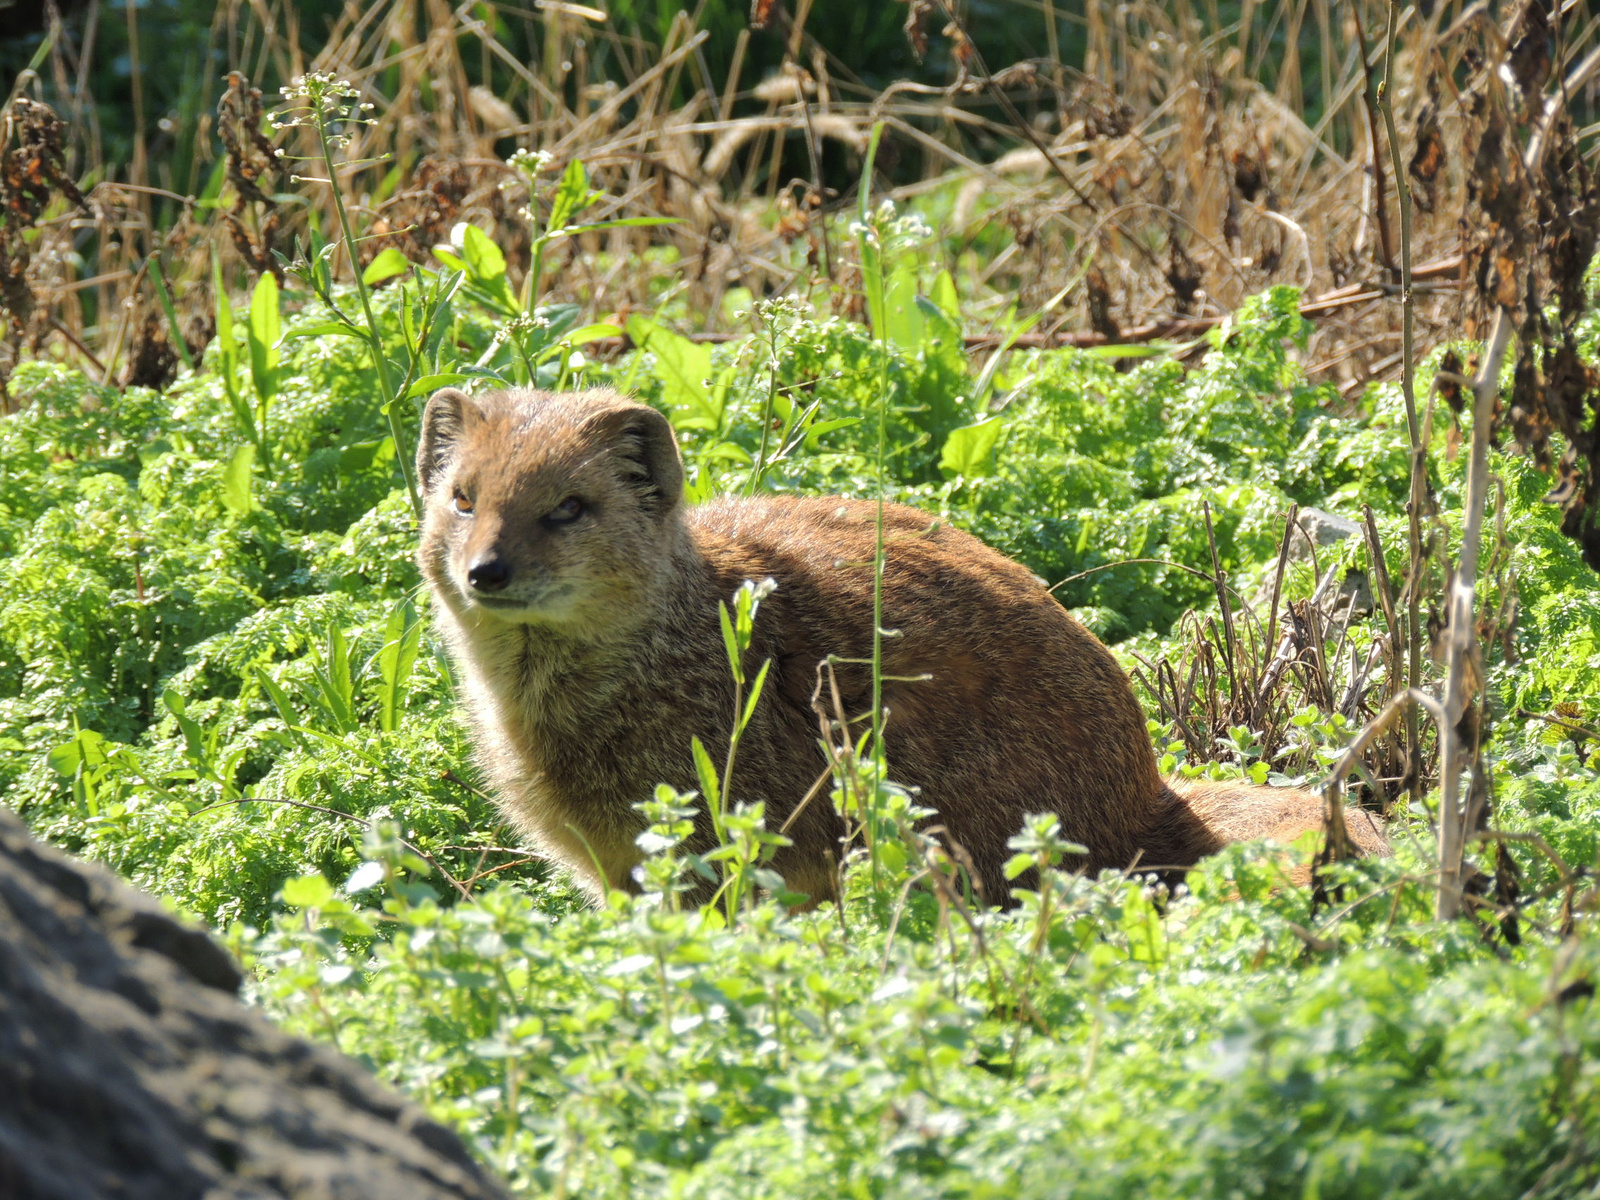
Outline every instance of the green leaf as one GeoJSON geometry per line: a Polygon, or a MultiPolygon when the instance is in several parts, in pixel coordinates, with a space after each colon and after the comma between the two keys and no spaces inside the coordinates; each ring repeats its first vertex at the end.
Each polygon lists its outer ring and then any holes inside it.
{"type": "Polygon", "coordinates": [[[860,417],[847,417],[818,421],[809,426],[807,430],[804,444],[807,451],[815,451],[821,437],[830,432],[840,429],[848,428],[859,424],[864,420],[860,417]]]}
{"type": "Polygon", "coordinates": [[[411,269],[412,264],[401,251],[394,247],[388,247],[379,252],[363,271],[362,281],[370,286],[404,273],[411,269]]]}
{"type": "Polygon", "coordinates": [[[252,511],[256,506],[252,493],[252,482],[256,448],[251,442],[238,446],[231,455],[222,477],[221,499],[225,508],[236,515],[242,516],[252,511]]]}
{"type": "Polygon", "coordinates": [[[212,262],[213,290],[216,300],[217,348],[225,394],[240,431],[254,442],[260,439],[252,412],[238,392],[239,372],[239,355],[234,316],[229,300],[219,258],[214,253],[212,262]]]}
{"type": "Polygon", "coordinates": [[[226,178],[227,161],[225,157],[219,157],[215,163],[200,194],[197,198],[198,202],[202,204],[219,201],[226,178]]]}
{"type": "Polygon", "coordinates": [[[917,304],[917,275],[915,258],[909,257],[896,264],[890,275],[884,295],[884,314],[887,338],[892,345],[907,351],[915,351],[921,348],[924,335],[924,321],[922,311],[917,304]]]}
{"type": "Polygon", "coordinates": [[[280,898],[286,905],[299,908],[318,908],[325,905],[335,897],[334,889],[321,874],[311,874],[286,881],[281,889],[280,898]]]}
{"type": "Polygon", "coordinates": [[[473,282],[482,285],[489,285],[505,276],[506,261],[502,253],[485,232],[470,224],[463,231],[462,257],[467,271],[473,282]]]}
{"type": "Polygon", "coordinates": [[[105,741],[103,736],[93,730],[79,730],[74,739],[52,749],[47,756],[48,764],[63,777],[72,778],[81,766],[92,768],[103,764],[107,758],[101,748],[105,741]]]}
{"type": "Polygon", "coordinates": [[[996,347],[986,362],[974,387],[971,402],[973,410],[979,410],[984,403],[1004,357],[1019,338],[1040,321],[1074,289],[1093,264],[1093,257],[1091,253],[1064,287],[1046,302],[1043,307],[1022,321],[1014,323],[1000,345],[996,347]]]}
{"type": "Polygon", "coordinates": [[[392,437],[386,436],[376,440],[350,444],[341,450],[339,458],[339,474],[346,477],[358,475],[380,465],[390,462],[394,457],[394,445],[392,437]]]}
{"type": "Polygon", "coordinates": [[[627,319],[627,333],[634,343],[654,356],[657,375],[663,383],[662,399],[675,428],[721,429],[723,407],[706,383],[712,369],[710,346],[695,343],[642,316],[634,315],[627,319]]]}
{"type": "Polygon", "coordinates": [[[364,338],[364,334],[359,329],[337,321],[318,323],[308,327],[298,328],[285,334],[285,340],[338,336],[364,338]]]}
{"type": "Polygon", "coordinates": [[[412,606],[408,603],[393,609],[386,624],[385,642],[377,657],[382,686],[380,690],[380,725],[384,732],[393,732],[397,726],[398,716],[404,705],[406,690],[419,650],[422,627],[412,606]]]}
{"type": "Polygon", "coordinates": [[[1037,862],[1036,858],[1032,853],[1023,852],[1014,855],[1008,859],[1004,866],[1004,877],[1009,881],[1017,879],[1022,873],[1036,866],[1037,862]]]}
{"type": "Polygon", "coordinates": [[[253,386],[261,403],[265,405],[276,395],[281,331],[277,282],[270,272],[263,272],[252,294],[247,332],[253,386]]]}
{"type": "Polygon", "coordinates": [[[539,306],[534,315],[548,323],[541,331],[543,345],[557,340],[575,327],[582,311],[578,305],[569,303],[539,306]]]}
{"type": "Polygon", "coordinates": [[[691,748],[702,793],[710,805],[710,811],[714,814],[721,812],[720,785],[716,769],[705,746],[697,735],[691,738],[691,748]]]}
{"type": "Polygon", "coordinates": [[[186,700],[177,692],[169,687],[163,694],[163,702],[178,724],[185,740],[185,755],[197,765],[208,778],[213,776],[209,762],[209,756],[201,727],[186,713],[186,700]]]}
{"type": "Polygon", "coordinates": [[[343,734],[357,729],[353,708],[354,686],[349,664],[348,644],[342,631],[337,624],[329,623],[326,646],[320,662],[312,671],[318,685],[317,699],[337,730],[343,734]]]}
{"type": "Polygon", "coordinates": [[[575,158],[567,166],[552,200],[552,207],[547,227],[551,231],[564,229],[570,222],[572,217],[589,204],[591,198],[584,164],[575,158]]]}
{"type": "Polygon", "coordinates": [[[947,478],[961,477],[975,478],[987,475],[992,469],[991,461],[1002,427],[1001,417],[995,416],[976,424],[955,429],[948,436],[942,449],[939,466],[947,478]]]}
{"type": "Polygon", "coordinates": [[[552,228],[550,236],[554,237],[599,231],[615,228],[642,227],[658,226],[679,223],[681,219],[665,217],[631,217],[612,219],[566,227],[559,230],[552,228]]]}
{"type": "Polygon", "coordinates": [[[432,250],[433,256],[442,263],[453,270],[470,274],[468,266],[462,257],[449,250],[436,245],[432,250]]]}
{"type": "Polygon", "coordinates": [[[156,288],[158,299],[168,322],[168,341],[176,351],[185,367],[192,373],[196,371],[196,366],[180,327],[179,318],[161,266],[159,252],[147,258],[148,271],[156,288]]]}
{"type": "Polygon", "coordinates": [[[923,338],[926,343],[938,342],[949,354],[950,361],[964,373],[965,367],[965,348],[962,329],[958,318],[954,317],[928,298],[920,295],[916,297],[916,306],[923,320],[923,338]]]}
{"type": "Polygon", "coordinates": [[[257,680],[272,702],[281,719],[295,741],[303,749],[309,748],[299,731],[299,719],[282,687],[262,667],[257,667],[255,673],[257,680]]]}
{"type": "Polygon", "coordinates": [[[727,658],[732,674],[736,681],[742,684],[745,678],[742,666],[742,656],[733,621],[726,603],[719,601],[719,617],[727,658]]]}
{"type": "Polygon", "coordinates": [[[593,323],[574,330],[562,336],[559,340],[570,345],[580,345],[605,338],[621,336],[625,330],[620,326],[608,323],[593,323]]]}
{"type": "Polygon", "coordinates": [[[456,386],[470,380],[473,376],[463,372],[445,372],[421,377],[408,388],[404,398],[413,399],[427,394],[444,387],[456,386]]]}
{"type": "Polygon", "coordinates": [[[752,717],[763,690],[772,661],[770,658],[765,660],[750,688],[749,694],[744,706],[744,710],[740,717],[738,728],[741,731],[747,726],[752,717]]]}

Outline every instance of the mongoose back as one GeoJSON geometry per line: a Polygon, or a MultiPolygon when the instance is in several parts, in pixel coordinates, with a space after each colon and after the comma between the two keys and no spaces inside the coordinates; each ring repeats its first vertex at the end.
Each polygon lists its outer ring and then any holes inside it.
{"type": "MultiPolygon", "coordinates": [[[[435,594],[438,626],[457,664],[477,755],[507,816],[540,851],[566,865],[592,895],[631,886],[644,819],[636,807],[660,783],[695,789],[691,738],[724,755],[735,701],[717,610],[745,580],[777,582],[755,620],[750,667],[771,660],[766,686],[737,754],[730,799],[765,802],[769,828],[785,823],[825,770],[813,697],[821,661],[870,659],[877,505],[838,498],[759,497],[684,506],[682,464],[670,424],[659,412],[609,391],[558,394],[516,389],[472,397],[449,388],[432,396],[424,415],[416,466],[426,502],[418,561],[435,594]]],[[[909,507],[885,507],[884,624],[899,634],[883,642],[887,751],[894,778],[910,786],[969,857],[985,898],[1005,901],[1007,844],[1030,812],[1056,812],[1063,837],[1087,847],[1085,868],[1185,868],[1230,840],[1269,835],[1285,839],[1321,823],[1319,798],[1287,789],[1168,785],[1159,774],[1144,715],[1119,664],[1024,568],[965,533],[909,507]]],[[[824,796],[800,809],[773,864],[791,888],[819,900],[833,896],[844,825],[824,796]]],[[[845,707],[852,716],[871,710],[870,673],[855,664],[836,668],[845,707]]],[[[1367,852],[1385,852],[1370,818],[1348,813],[1352,836],[1367,852]]],[[[695,848],[709,849],[711,824],[702,813],[695,848]]]]}

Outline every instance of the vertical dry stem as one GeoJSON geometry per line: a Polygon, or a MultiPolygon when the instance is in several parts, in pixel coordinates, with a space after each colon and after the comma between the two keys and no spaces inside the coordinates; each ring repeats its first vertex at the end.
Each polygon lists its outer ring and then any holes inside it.
{"type": "MultiPolygon", "coordinates": [[[[1488,485],[1488,447],[1499,390],[1500,375],[1512,334],[1512,314],[1504,307],[1496,308],[1480,371],[1473,381],[1474,430],[1465,488],[1465,511],[1458,562],[1447,600],[1447,670],[1440,735],[1441,777],[1439,918],[1448,919],[1458,915],[1462,901],[1463,856],[1468,834],[1466,823],[1470,814],[1461,797],[1461,776],[1475,756],[1481,734],[1473,735],[1470,746],[1462,734],[1462,719],[1481,680],[1473,615],[1474,597],[1488,485]]],[[[1546,99],[1522,160],[1527,174],[1537,176],[1550,135],[1567,96],[1576,93],[1600,65],[1600,49],[1588,55],[1546,99]]]]}
{"type": "MultiPolygon", "coordinates": [[[[1393,104],[1393,71],[1399,0],[1390,0],[1388,10],[1384,77],[1377,100],[1385,122],[1401,217],[1402,386],[1410,451],[1410,482],[1408,502],[1408,579],[1406,589],[1406,616],[1407,688],[1415,690],[1421,687],[1421,635],[1420,602],[1422,562],[1422,514],[1427,494],[1425,449],[1422,444],[1415,397],[1414,296],[1412,281],[1412,207],[1410,187],[1403,163],[1393,104]]],[[[1412,800],[1419,803],[1423,794],[1421,732],[1417,709],[1413,705],[1404,712],[1404,729],[1412,800]]]]}

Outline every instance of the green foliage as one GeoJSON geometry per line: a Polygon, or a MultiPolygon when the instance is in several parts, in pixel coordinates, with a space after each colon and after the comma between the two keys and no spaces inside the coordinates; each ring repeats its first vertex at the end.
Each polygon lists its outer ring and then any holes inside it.
{"type": "Polygon", "coordinates": [[[1600,1015],[1590,999],[1562,1005],[1553,995],[1592,966],[1592,945],[1573,963],[1534,949],[1501,963],[1423,918],[1430,898],[1394,864],[1373,864],[1352,885],[1394,892],[1336,924],[1337,951],[1308,958],[1293,928],[1305,915],[1267,855],[1237,847],[1194,878],[1195,895],[1157,908],[1138,884],[1048,875],[1049,909],[1032,893],[1016,913],[945,925],[924,892],[888,927],[856,917],[845,937],[830,913],[793,917],[766,903],[731,930],[712,910],[675,911],[653,894],[554,919],[510,886],[485,892],[474,906],[442,907],[375,845],[376,871],[391,879],[379,911],[362,907],[318,876],[295,884],[300,911],[261,936],[237,929],[234,944],[254,958],[264,1001],[294,1028],[334,1041],[458,1124],[521,1194],[741,1196],[1057,1196],[1068,1178],[1073,1196],[1282,1196],[1314,1187],[1323,1196],[1570,1194],[1596,1177],[1586,1146],[1600,1110],[1591,1072],[1572,1069],[1600,1050],[1600,1015]]]}
{"type": "MultiPolygon", "coordinates": [[[[1405,436],[1394,389],[1378,388],[1345,417],[1296,365],[1305,328],[1287,291],[1259,296],[1220,331],[1200,368],[1063,350],[968,363],[949,285],[918,265],[919,226],[882,207],[870,216],[883,260],[882,335],[787,304],[757,305],[746,341],[701,346],[638,314],[627,322],[636,351],[611,364],[585,360],[578,313],[497,292],[494,258],[470,231],[438,273],[408,266],[371,295],[370,325],[308,247],[297,286],[256,300],[189,379],[165,393],[108,391],[57,365],[25,364],[10,385],[24,406],[0,432],[0,791],[44,836],[100,860],[221,929],[253,967],[257,999],[291,1026],[340,1044],[461,1128],[521,1194],[959,1196],[1569,1195],[1594,1184],[1596,1012],[1582,985],[1596,967],[1592,933],[1558,947],[1561,883],[1547,860],[1514,847],[1533,906],[1524,945],[1491,947],[1471,929],[1433,926],[1421,819],[1396,826],[1397,859],[1345,869],[1345,906],[1313,919],[1272,851],[1230,847],[1174,897],[1058,871],[1075,851],[1041,818],[1014,840],[1015,911],[973,914],[928,887],[916,801],[864,759],[833,796],[874,841],[873,871],[851,870],[839,911],[788,913],[760,798],[727,794],[738,744],[696,747],[701,794],[644,796],[642,893],[593,912],[517,853],[474,771],[413,562],[416,522],[398,470],[421,400],[433,387],[495,379],[622,386],[661,406],[680,434],[695,498],[759,491],[873,494],[883,402],[885,488],[1019,557],[1105,638],[1153,650],[1185,607],[1211,605],[1209,513],[1219,560],[1243,593],[1266,575],[1291,501],[1352,515],[1372,504],[1388,554],[1403,555],[1405,436]],[[714,812],[722,846],[698,857],[683,850],[697,805],[714,812]]],[[[1579,866],[1597,861],[1600,781],[1581,730],[1600,723],[1600,587],[1559,532],[1537,471],[1500,456],[1504,541],[1485,561],[1485,611],[1520,602],[1520,621],[1487,662],[1499,721],[1491,747],[1498,818],[1579,866]]],[[[1237,727],[1219,748],[1250,778],[1326,765],[1353,734],[1346,720],[1311,709],[1294,718],[1293,763],[1262,761],[1257,733],[1237,727]]],[[[725,610],[727,648],[744,720],[761,700],[766,667],[746,655],[763,592],[755,580],[725,610]]],[[[1430,457],[1444,541],[1458,530],[1462,467],[1441,421],[1430,457]]],[[[1216,771],[1168,754],[1167,770],[1216,771]]]]}

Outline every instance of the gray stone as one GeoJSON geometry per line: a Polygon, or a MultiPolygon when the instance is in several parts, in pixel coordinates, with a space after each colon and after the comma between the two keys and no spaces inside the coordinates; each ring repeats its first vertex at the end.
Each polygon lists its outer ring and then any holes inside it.
{"type": "Polygon", "coordinates": [[[489,1200],[505,1193],[472,1159],[457,1136],[336,1052],[287,1035],[236,998],[241,973],[224,949],[103,869],[81,863],[33,839],[14,815],[0,807],[0,1196],[7,1200],[242,1200],[489,1200]]]}
{"type": "MultiPolygon", "coordinates": [[[[1308,507],[1298,510],[1297,523],[1320,553],[1324,547],[1329,547],[1350,538],[1362,536],[1362,528],[1359,523],[1326,511],[1308,507]]],[[[1299,560],[1310,556],[1310,545],[1307,538],[1295,537],[1291,542],[1290,558],[1299,560]]]]}

